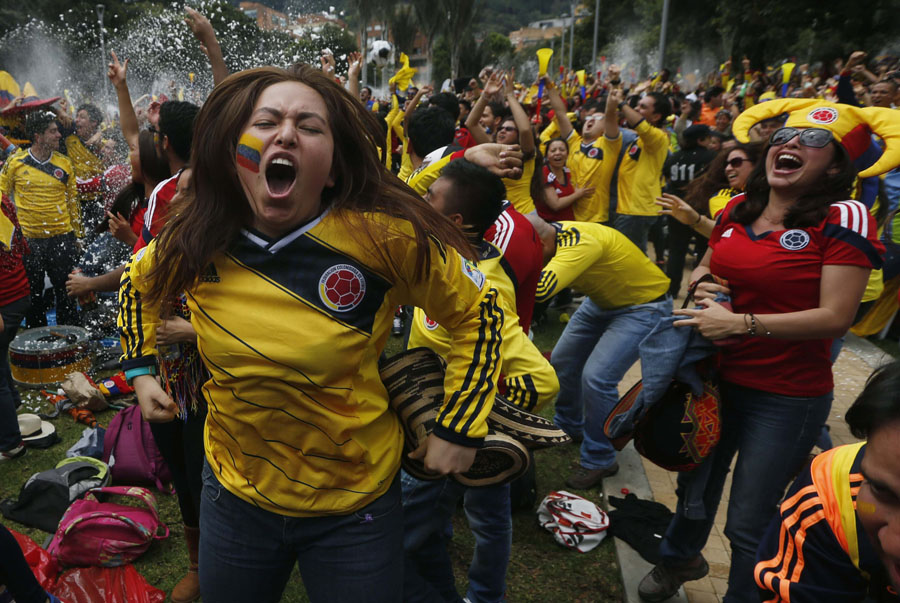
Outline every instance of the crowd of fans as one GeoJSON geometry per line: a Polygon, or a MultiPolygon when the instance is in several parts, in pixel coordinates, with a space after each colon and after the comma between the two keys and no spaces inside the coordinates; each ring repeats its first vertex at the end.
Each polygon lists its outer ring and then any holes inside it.
{"type": "Polygon", "coordinates": [[[350,55],[348,74],[336,74],[333,56],[323,55],[320,67],[262,68],[229,75],[209,21],[189,8],[187,21],[210,58],[216,88],[202,104],[163,99],[142,109],[128,91],[128,63],[112,54],[108,75],[118,97],[118,114],[110,117],[91,103],[18,112],[19,98],[2,109],[6,155],[0,175],[0,460],[14,460],[25,453],[14,415],[19,398],[6,355],[18,329],[45,326],[51,306],[59,324],[85,325],[98,337],[116,332],[122,339],[122,365],[174,475],[191,564],[172,601],[278,600],[295,562],[312,600],[459,601],[446,549],[450,516],[461,500],[476,538],[465,601],[503,601],[512,539],[510,485],[467,488],[448,479],[424,480],[399,470],[400,432],[377,376],[377,361],[391,332],[409,348],[428,347],[447,360],[446,400],[426,441],[414,453],[435,476],[465,473],[487,433],[486,418],[495,389],[527,412],[555,403],[554,420],[579,446],[578,463],[565,486],[587,491],[618,471],[616,449],[603,430],[622,379],[663,323],[715,342],[722,403],[720,442],[699,471],[680,473],[677,512],[660,544],[661,561],[638,587],[645,601],[662,601],[709,570],[703,554],[729,470],[735,463],[725,534],[733,547],[727,601],[857,599],[896,600],[900,559],[897,502],[900,491],[896,365],[881,370],[847,419],[870,444],[825,454],[804,470],[811,449],[831,449],[825,425],[833,396],[832,366],[845,333],[881,301],[895,308],[900,266],[893,222],[900,198],[900,162],[896,155],[900,75],[896,58],[869,59],[860,51],[823,69],[786,61],[773,69],[729,61],[697,83],[664,70],[644,80],[625,82],[614,64],[603,72],[517,81],[515,71],[487,67],[476,77],[417,87],[395,77],[382,99],[360,85],[361,55],[350,55]],[[832,494],[822,475],[857,476],[850,506],[796,522],[808,492],[820,508],[832,494]],[[531,342],[530,332],[552,305],[572,314],[548,361],[531,342]],[[691,306],[673,312],[673,300],[684,295],[686,263],[697,286],[691,306]],[[335,270],[358,285],[334,297],[328,291],[335,270]]]}

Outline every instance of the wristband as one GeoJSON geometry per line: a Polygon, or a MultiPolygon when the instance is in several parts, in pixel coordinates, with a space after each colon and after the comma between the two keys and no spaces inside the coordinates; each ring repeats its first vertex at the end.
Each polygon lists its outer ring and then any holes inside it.
{"type": "Polygon", "coordinates": [[[617,106],[618,111],[620,111],[621,112],[623,107],[627,104],[626,103],[625,101],[621,101],[617,106]]]}
{"type": "Polygon", "coordinates": [[[126,381],[131,384],[134,378],[138,376],[145,375],[156,375],[156,371],[154,366],[150,365],[145,366],[133,368],[126,371],[125,372],[126,381]]]}
{"type": "Polygon", "coordinates": [[[690,226],[695,227],[702,221],[703,216],[698,212],[698,217],[696,221],[690,226]]]}

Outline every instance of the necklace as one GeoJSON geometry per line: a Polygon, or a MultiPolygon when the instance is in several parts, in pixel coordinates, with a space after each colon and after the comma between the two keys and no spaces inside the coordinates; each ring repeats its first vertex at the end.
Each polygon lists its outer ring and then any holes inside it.
{"type": "Polygon", "coordinates": [[[779,225],[783,223],[783,215],[780,220],[779,218],[778,220],[773,219],[767,215],[768,207],[768,206],[763,210],[762,215],[766,220],[775,225],[779,225]]]}

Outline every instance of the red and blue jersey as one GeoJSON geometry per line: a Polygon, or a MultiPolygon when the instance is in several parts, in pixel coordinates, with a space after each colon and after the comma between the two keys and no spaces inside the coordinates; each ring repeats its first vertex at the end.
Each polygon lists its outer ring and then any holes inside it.
{"type": "MultiPolygon", "coordinates": [[[[834,203],[822,223],[812,227],[788,229],[755,234],[750,226],[733,221],[731,213],[746,197],[742,194],[734,197],[719,217],[709,242],[712,253],[710,267],[712,274],[727,280],[732,291],[733,308],[735,313],[781,314],[818,308],[823,265],[852,265],[868,268],[880,268],[884,249],[878,238],[874,220],[861,202],[851,200],[834,203]]],[[[830,355],[831,339],[792,340],[755,337],[725,348],[721,355],[721,377],[726,381],[747,387],[789,396],[812,397],[824,395],[833,389],[830,355]]]]}

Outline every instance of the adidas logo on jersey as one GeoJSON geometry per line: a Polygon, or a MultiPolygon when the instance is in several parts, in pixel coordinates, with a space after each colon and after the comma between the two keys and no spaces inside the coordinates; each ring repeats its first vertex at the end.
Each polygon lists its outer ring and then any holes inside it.
{"type": "Polygon", "coordinates": [[[210,263],[204,270],[201,274],[199,278],[200,282],[205,282],[214,283],[220,282],[220,278],[213,263],[210,263]]]}

